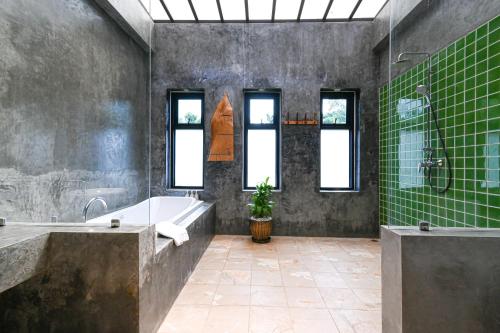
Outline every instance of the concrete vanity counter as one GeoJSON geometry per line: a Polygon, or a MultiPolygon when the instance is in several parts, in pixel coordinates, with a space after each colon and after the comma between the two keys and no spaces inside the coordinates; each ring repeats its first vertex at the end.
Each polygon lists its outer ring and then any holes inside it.
{"type": "Polygon", "coordinates": [[[446,333],[467,333],[474,332],[481,333],[500,332],[500,230],[485,229],[449,228],[444,229],[434,228],[427,233],[411,227],[382,227],[381,232],[382,254],[382,312],[384,333],[402,332],[407,333],[433,332],[446,333]]]}

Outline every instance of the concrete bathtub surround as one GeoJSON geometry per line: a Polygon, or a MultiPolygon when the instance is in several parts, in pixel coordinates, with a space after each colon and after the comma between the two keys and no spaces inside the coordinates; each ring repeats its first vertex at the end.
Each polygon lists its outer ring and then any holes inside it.
{"type": "Polygon", "coordinates": [[[113,229],[105,226],[55,225],[34,227],[28,223],[13,223],[0,229],[0,332],[153,332],[157,329],[213,237],[215,226],[215,205],[204,203],[182,221],[190,235],[190,242],[177,248],[170,239],[156,237],[155,226],[136,226],[126,225],[113,229]]]}

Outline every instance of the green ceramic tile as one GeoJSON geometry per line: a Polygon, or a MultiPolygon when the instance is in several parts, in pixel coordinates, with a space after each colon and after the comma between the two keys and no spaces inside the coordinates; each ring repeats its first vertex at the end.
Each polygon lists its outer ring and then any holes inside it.
{"type": "Polygon", "coordinates": [[[500,16],[497,16],[497,17],[491,20],[488,24],[490,33],[495,30],[499,28],[500,28],[500,16]]]}
{"type": "Polygon", "coordinates": [[[481,50],[485,49],[488,45],[488,37],[484,36],[486,37],[481,38],[476,41],[476,50],[481,50]]]}
{"type": "Polygon", "coordinates": [[[476,38],[479,39],[487,35],[488,33],[488,24],[484,24],[476,30],[476,38]]]}
{"type": "MultiPolygon", "coordinates": [[[[496,225],[500,226],[500,212],[489,207],[500,207],[500,187],[493,175],[498,175],[498,161],[490,162],[491,156],[499,156],[500,144],[496,138],[500,135],[500,44],[499,39],[500,19],[498,17],[431,56],[432,70],[432,79],[431,90],[433,102],[454,169],[455,178],[452,183],[452,187],[446,194],[437,194],[431,190],[422,174],[412,178],[419,185],[409,188],[400,188],[400,167],[405,164],[400,162],[401,130],[424,134],[426,120],[425,113],[417,113],[416,108],[409,103],[409,117],[402,119],[396,108],[400,99],[415,100],[419,98],[415,91],[415,86],[425,81],[426,63],[419,64],[380,89],[379,137],[380,141],[380,218],[382,223],[406,225],[416,225],[420,219],[430,220],[433,225],[452,226],[471,226],[482,227],[496,225]],[[490,216],[496,214],[496,219],[490,216]]],[[[444,186],[446,178],[439,174],[434,177],[435,186],[444,186]]],[[[433,147],[439,147],[439,142],[435,128],[431,131],[433,147]]],[[[442,152],[439,148],[435,154],[436,158],[442,158],[442,152]]],[[[413,157],[406,164],[415,162],[413,157]]]]}

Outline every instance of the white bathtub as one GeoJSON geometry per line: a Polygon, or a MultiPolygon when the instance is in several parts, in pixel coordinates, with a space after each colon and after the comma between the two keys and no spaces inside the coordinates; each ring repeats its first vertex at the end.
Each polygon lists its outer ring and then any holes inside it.
{"type": "Polygon", "coordinates": [[[136,225],[141,225],[156,224],[162,222],[170,222],[176,224],[180,224],[183,219],[192,212],[197,209],[202,202],[193,198],[185,197],[178,197],[163,196],[159,197],[153,197],[137,204],[99,217],[87,221],[88,224],[109,224],[112,219],[120,219],[121,224],[136,225]]]}

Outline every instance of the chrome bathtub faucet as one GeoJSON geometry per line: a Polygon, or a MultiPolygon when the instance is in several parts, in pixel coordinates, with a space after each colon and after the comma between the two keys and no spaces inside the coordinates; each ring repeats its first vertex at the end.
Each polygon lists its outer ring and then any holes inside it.
{"type": "Polygon", "coordinates": [[[101,202],[106,212],[107,210],[107,204],[103,197],[95,197],[93,198],[92,198],[88,201],[83,210],[83,214],[84,222],[87,222],[87,216],[88,210],[94,202],[99,201],[97,202],[101,202]]]}

